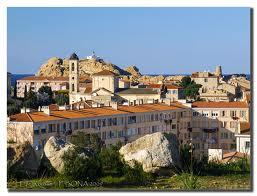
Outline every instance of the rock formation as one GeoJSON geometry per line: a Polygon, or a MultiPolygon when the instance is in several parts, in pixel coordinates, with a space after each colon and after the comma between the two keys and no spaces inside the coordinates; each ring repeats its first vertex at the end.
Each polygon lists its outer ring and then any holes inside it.
{"type": "Polygon", "coordinates": [[[12,172],[24,173],[24,175],[29,176],[35,176],[39,167],[39,161],[33,148],[28,142],[25,143],[20,145],[16,144],[8,144],[7,150],[8,168],[9,171],[12,172]]]}
{"type": "MultiPolygon", "coordinates": [[[[111,63],[104,62],[102,59],[101,61],[94,59],[80,59],[79,62],[79,74],[80,76],[84,76],[86,77],[92,74],[99,72],[103,70],[108,70],[116,73],[119,75],[131,75],[130,73],[126,71],[111,63]]],[[[51,57],[47,62],[42,65],[41,66],[37,74],[35,75],[42,76],[51,76],[55,77],[60,76],[68,76],[69,72],[69,63],[68,59],[63,59],[56,57],[51,57]]],[[[135,71],[132,73],[136,74],[135,71]]]]}
{"type": "Polygon", "coordinates": [[[132,142],[127,144],[120,149],[119,152],[123,157],[126,162],[132,167],[135,161],[141,163],[144,171],[154,173],[158,173],[162,170],[171,168],[175,167],[179,167],[180,164],[178,144],[175,134],[170,134],[158,132],[157,133],[149,134],[142,137],[132,142]]]}
{"type": "Polygon", "coordinates": [[[128,67],[124,70],[126,71],[132,75],[133,76],[137,78],[141,77],[142,76],[140,72],[139,73],[139,69],[135,66],[134,67],[133,65],[128,67]]]}
{"type": "Polygon", "coordinates": [[[46,143],[44,148],[44,152],[46,157],[50,162],[53,167],[61,174],[64,168],[64,163],[62,158],[65,152],[70,151],[68,150],[73,150],[75,146],[74,145],[70,143],[66,143],[66,142],[60,139],[58,139],[52,136],[49,139],[46,143]]]}

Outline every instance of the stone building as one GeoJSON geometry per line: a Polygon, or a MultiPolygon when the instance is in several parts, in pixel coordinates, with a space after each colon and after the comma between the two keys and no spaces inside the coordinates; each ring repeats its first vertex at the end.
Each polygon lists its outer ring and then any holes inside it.
{"type": "Polygon", "coordinates": [[[148,87],[149,88],[156,90],[157,90],[157,92],[162,94],[163,96],[161,97],[165,98],[172,99],[170,100],[176,101],[181,99],[185,99],[184,90],[183,88],[175,85],[167,84],[149,84],[148,87]],[[162,93],[162,91],[166,91],[162,93]]]}

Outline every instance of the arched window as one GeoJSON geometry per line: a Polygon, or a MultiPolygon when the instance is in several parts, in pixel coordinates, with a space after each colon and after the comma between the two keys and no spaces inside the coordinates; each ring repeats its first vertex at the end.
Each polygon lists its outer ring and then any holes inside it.
{"type": "Polygon", "coordinates": [[[74,63],[72,63],[72,71],[74,71],[74,63]]]}

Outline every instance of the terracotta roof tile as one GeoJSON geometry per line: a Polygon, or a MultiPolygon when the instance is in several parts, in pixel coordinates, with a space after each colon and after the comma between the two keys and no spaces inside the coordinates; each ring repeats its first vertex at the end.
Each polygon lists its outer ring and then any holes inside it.
{"type": "Polygon", "coordinates": [[[111,71],[107,70],[105,70],[92,74],[94,76],[108,76],[106,75],[116,76],[117,74],[111,71]]]}
{"type": "Polygon", "coordinates": [[[69,81],[69,77],[52,77],[36,76],[27,76],[29,77],[24,77],[24,78],[17,80],[19,81],[23,80],[36,81],[67,81],[67,82],[69,81]]]}
{"type": "Polygon", "coordinates": [[[210,102],[196,101],[198,102],[193,102],[192,105],[193,108],[248,108],[248,104],[244,102],[210,102]]]}
{"type": "MultiPolygon", "coordinates": [[[[165,85],[167,88],[168,89],[181,89],[182,87],[177,86],[169,84],[165,84],[165,85]]],[[[162,84],[149,84],[148,86],[151,88],[161,88],[162,84]]]]}
{"type": "Polygon", "coordinates": [[[170,106],[169,106],[165,104],[159,103],[157,104],[148,104],[133,106],[118,106],[118,109],[116,110],[110,107],[92,108],[88,108],[77,110],[65,110],[51,111],[51,115],[48,115],[43,112],[39,112],[23,113],[11,116],[9,121],[26,122],[40,122],[56,120],[70,119],[79,118],[86,118],[104,116],[109,116],[121,114],[128,114],[133,113],[148,112],[159,111],[174,110],[186,108],[188,107],[182,105],[178,103],[174,103],[170,106]]]}

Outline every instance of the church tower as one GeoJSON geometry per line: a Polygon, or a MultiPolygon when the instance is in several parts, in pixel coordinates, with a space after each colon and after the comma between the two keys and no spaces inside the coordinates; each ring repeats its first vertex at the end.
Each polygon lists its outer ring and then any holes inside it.
{"type": "Polygon", "coordinates": [[[221,66],[216,66],[215,75],[221,77],[222,75],[222,70],[221,66]]]}
{"type": "Polygon", "coordinates": [[[71,94],[75,94],[79,92],[79,67],[78,62],[79,64],[79,59],[77,55],[74,53],[70,56],[69,61],[69,93],[71,94]]]}

